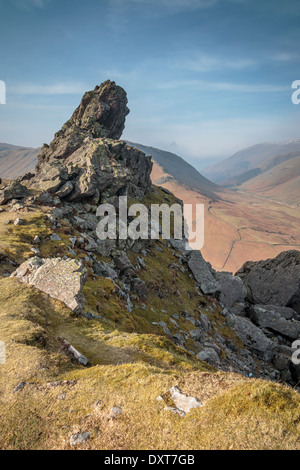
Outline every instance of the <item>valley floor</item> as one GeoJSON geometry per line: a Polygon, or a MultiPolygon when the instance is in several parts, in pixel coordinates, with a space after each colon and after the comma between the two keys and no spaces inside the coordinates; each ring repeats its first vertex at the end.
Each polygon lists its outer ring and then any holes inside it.
{"type": "Polygon", "coordinates": [[[263,197],[255,196],[245,192],[222,191],[218,194],[219,199],[213,200],[188,187],[182,185],[172,178],[168,178],[159,165],[155,164],[152,176],[154,182],[165,177],[166,181],[161,185],[170,191],[186,204],[205,204],[205,242],[201,251],[205,259],[210,262],[216,270],[223,270],[235,273],[247,260],[256,261],[276,257],[280,252],[295,249],[300,250],[300,223],[299,206],[295,206],[263,197]]]}

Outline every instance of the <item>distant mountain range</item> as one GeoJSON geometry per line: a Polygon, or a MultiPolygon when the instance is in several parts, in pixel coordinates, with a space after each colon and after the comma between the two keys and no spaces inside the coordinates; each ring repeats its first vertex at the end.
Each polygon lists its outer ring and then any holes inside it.
{"type": "Polygon", "coordinates": [[[36,149],[23,147],[0,143],[0,177],[10,179],[16,178],[23,175],[28,172],[33,171],[36,165],[37,161],[37,157],[40,149],[36,149]]]}
{"type": "MultiPolygon", "coordinates": [[[[300,153],[298,156],[294,156],[277,164],[268,169],[264,170],[262,169],[261,173],[238,186],[240,190],[244,190],[250,193],[271,198],[292,204],[300,205],[300,153]]],[[[272,158],[273,162],[275,162],[276,158],[272,158]]]]}
{"type": "Polygon", "coordinates": [[[206,168],[202,172],[205,177],[218,184],[225,186],[231,186],[243,183],[260,173],[268,170],[280,163],[300,155],[300,138],[294,140],[275,143],[261,143],[242,150],[238,152],[231,157],[206,168]]]}

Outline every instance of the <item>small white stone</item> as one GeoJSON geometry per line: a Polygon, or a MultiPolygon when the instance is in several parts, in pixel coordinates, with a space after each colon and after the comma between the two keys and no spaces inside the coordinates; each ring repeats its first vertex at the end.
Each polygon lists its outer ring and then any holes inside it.
{"type": "Polygon", "coordinates": [[[14,221],[14,224],[15,226],[20,225],[22,225],[24,222],[22,219],[18,218],[14,221]]]}

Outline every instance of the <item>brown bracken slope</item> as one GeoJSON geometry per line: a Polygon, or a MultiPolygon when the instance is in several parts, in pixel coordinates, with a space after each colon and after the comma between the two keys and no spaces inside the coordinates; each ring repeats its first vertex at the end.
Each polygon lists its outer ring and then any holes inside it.
{"type": "Polygon", "coordinates": [[[299,207],[278,200],[240,191],[232,191],[218,187],[217,198],[207,196],[202,193],[200,189],[194,189],[184,183],[184,169],[182,169],[182,177],[180,181],[167,173],[162,165],[154,161],[154,165],[152,173],[152,180],[155,184],[159,184],[169,190],[186,203],[191,203],[205,204],[205,239],[202,251],[204,257],[212,264],[215,269],[235,272],[248,260],[256,261],[277,256],[280,252],[292,249],[300,249],[300,220],[299,207]]]}

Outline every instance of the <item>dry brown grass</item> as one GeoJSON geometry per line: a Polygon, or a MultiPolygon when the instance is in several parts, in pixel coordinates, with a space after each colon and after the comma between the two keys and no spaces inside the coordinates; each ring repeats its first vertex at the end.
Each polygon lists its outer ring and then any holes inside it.
{"type": "MultiPolygon", "coordinates": [[[[210,319],[213,323],[212,336],[216,331],[236,341],[235,336],[225,324],[217,305],[206,299],[201,299],[187,273],[174,273],[168,266],[175,261],[171,251],[165,245],[162,252],[152,250],[146,260],[147,270],[138,273],[149,285],[150,293],[148,302],[137,301],[132,313],[128,313],[110,281],[104,278],[95,280],[90,274],[84,290],[87,309],[101,315],[102,319],[92,321],[74,316],[65,305],[14,279],[0,279],[0,339],[7,344],[7,364],[0,366],[0,449],[69,449],[70,434],[87,431],[91,432],[91,439],[79,448],[86,449],[188,449],[299,449],[299,433],[300,401],[298,393],[287,387],[258,380],[250,380],[236,374],[217,372],[205,363],[201,363],[191,354],[177,347],[164,336],[161,329],[153,323],[163,320],[171,330],[175,327],[170,320],[173,314],[185,310],[196,316],[201,312],[199,301],[207,301],[211,308],[210,319]],[[177,384],[183,392],[195,396],[204,403],[204,407],[194,410],[184,418],[164,410],[165,403],[156,401],[157,395],[167,396],[169,388],[177,384]],[[89,358],[89,366],[85,368],[77,364],[62,347],[61,337],[65,338],[89,358]],[[123,413],[115,420],[108,419],[110,410],[114,405],[122,407],[123,413]],[[27,386],[15,393],[14,388],[23,381],[27,386]],[[158,284],[164,297],[156,296],[158,284]]],[[[47,255],[56,255],[56,248],[46,240],[49,229],[41,214],[30,214],[21,230],[5,228],[0,229],[0,247],[4,252],[24,259],[33,237],[42,228],[45,237],[41,249],[47,255]]],[[[181,316],[178,321],[180,328],[187,331],[195,327],[181,316]]],[[[67,247],[66,227],[62,227],[63,244],[67,247]]],[[[132,254],[132,263],[137,261],[132,254]]]]}
{"type": "Polygon", "coordinates": [[[14,279],[0,280],[0,336],[7,344],[7,364],[0,367],[1,380],[0,417],[1,428],[0,449],[69,449],[69,438],[72,433],[90,431],[91,439],[79,448],[92,449],[164,449],[168,450],[185,449],[282,449],[299,448],[299,438],[300,398],[298,393],[287,387],[258,380],[247,379],[235,374],[202,370],[199,364],[175,347],[170,345],[163,337],[106,330],[105,326],[72,317],[71,312],[59,302],[50,299],[34,289],[20,284],[14,279]],[[170,387],[177,385],[186,393],[195,396],[204,403],[204,408],[193,410],[185,419],[164,410],[164,403],[156,400],[158,395],[167,393],[170,387]],[[64,335],[92,358],[95,364],[87,369],[77,365],[67,357],[60,347],[57,335],[64,335]],[[124,413],[114,420],[109,420],[109,411],[114,405],[122,407],[124,413]],[[24,389],[13,394],[13,389],[22,381],[28,382],[24,389]],[[52,385],[54,381],[63,381],[60,386],[52,385]]]}

